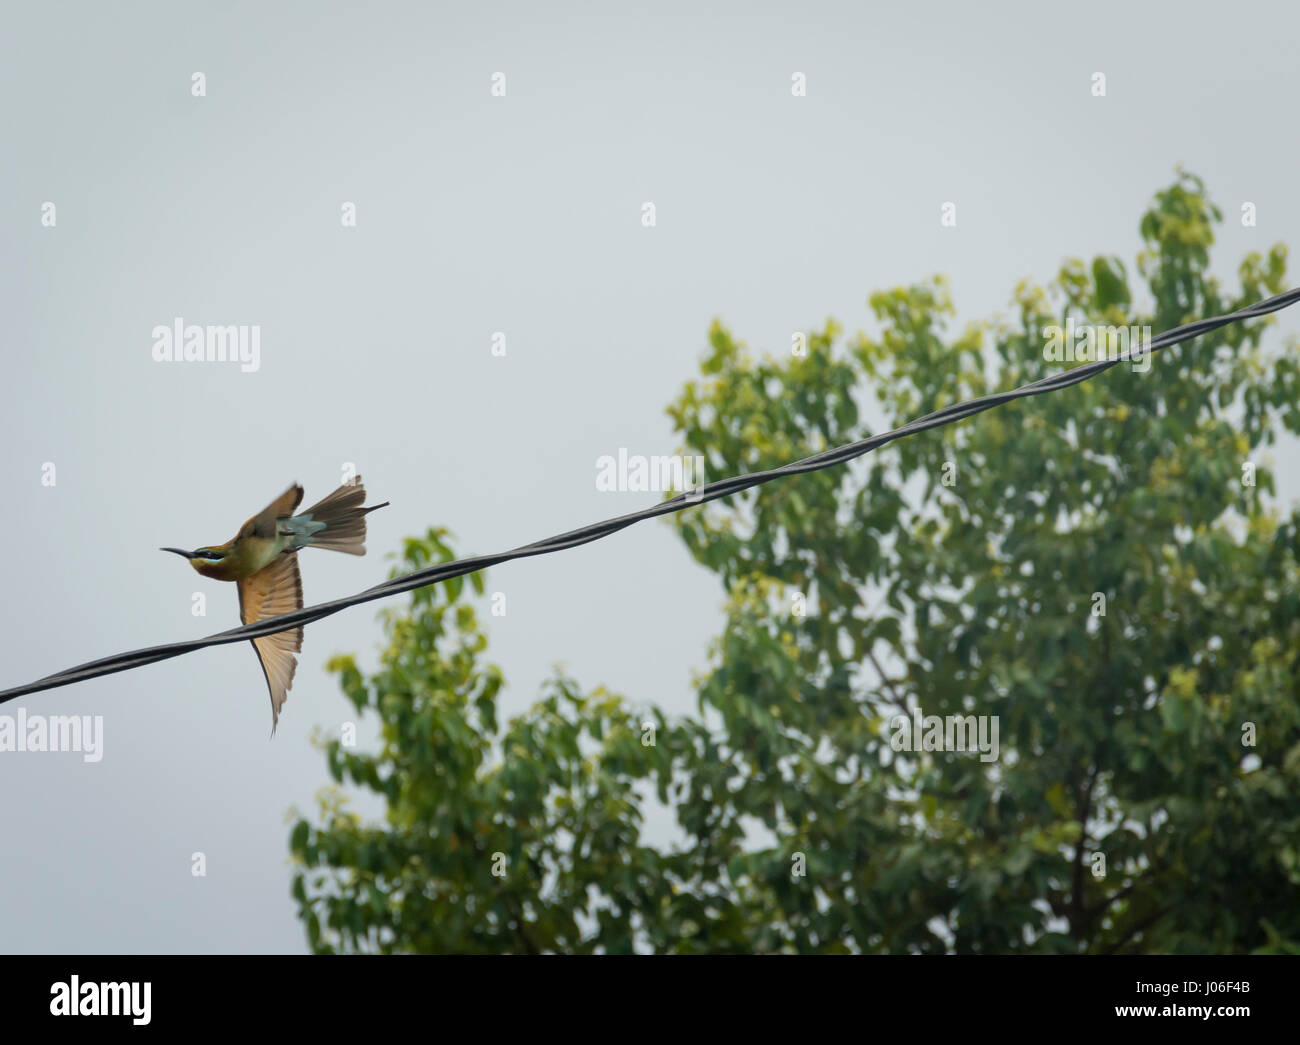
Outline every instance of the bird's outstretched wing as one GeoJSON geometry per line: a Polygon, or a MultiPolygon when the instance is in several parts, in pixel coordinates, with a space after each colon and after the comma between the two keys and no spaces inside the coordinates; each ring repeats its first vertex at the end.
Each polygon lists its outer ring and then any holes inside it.
{"type": "MultiPolygon", "coordinates": [[[[241,620],[245,625],[303,607],[302,588],[296,552],[284,552],[270,564],[251,576],[238,582],[241,620]]],[[[269,689],[273,715],[273,736],[278,722],[278,715],[291,687],[296,669],[295,654],[301,651],[303,632],[302,626],[251,640],[262,666],[269,689]]]]}
{"type": "Polygon", "coordinates": [[[300,484],[295,483],[259,513],[246,521],[240,531],[240,536],[255,536],[267,538],[276,537],[278,530],[278,520],[291,516],[303,499],[304,491],[300,484]]]}

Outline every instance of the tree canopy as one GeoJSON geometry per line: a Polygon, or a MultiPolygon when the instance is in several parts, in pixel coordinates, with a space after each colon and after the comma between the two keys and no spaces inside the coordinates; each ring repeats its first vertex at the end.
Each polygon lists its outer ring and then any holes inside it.
{"type": "MultiPolygon", "coordinates": [[[[408,608],[387,611],[381,668],[367,677],[348,656],[330,663],[358,714],[377,716],[383,741],[376,751],[322,744],[332,780],[381,795],[387,816],[372,824],[351,813],[338,786],[323,795],[318,816],[292,826],[293,896],[316,952],[1300,952],[1300,511],[1279,514],[1267,450],[1282,428],[1300,434],[1300,370],[1295,349],[1268,351],[1263,320],[1231,325],[1079,385],[893,443],[851,466],[790,478],[671,517],[688,553],[718,576],[728,613],[698,690],[698,715],[675,717],[558,675],[526,713],[503,725],[495,712],[503,678],[489,663],[471,592],[482,593],[482,575],[413,592],[408,608]],[[997,757],[898,743],[901,717],[996,721],[997,757]],[[669,805],[686,841],[659,845],[647,839],[643,817],[653,800],[669,805]]],[[[1066,261],[1049,285],[1017,284],[1009,314],[950,332],[954,310],[943,278],[872,294],[878,334],[846,336],[833,320],[809,334],[805,350],[757,358],[719,321],[700,369],[668,409],[685,454],[704,456],[710,478],[773,467],[872,434],[862,417],[871,398],[890,425],[1062,369],[1044,348],[1066,326],[1166,328],[1240,308],[1285,288],[1286,248],[1245,256],[1231,292],[1209,273],[1217,211],[1197,178],[1181,174],[1143,214],[1135,277],[1118,257],[1066,261]]],[[[454,557],[445,530],[406,540],[397,571],[454,557]]]]}

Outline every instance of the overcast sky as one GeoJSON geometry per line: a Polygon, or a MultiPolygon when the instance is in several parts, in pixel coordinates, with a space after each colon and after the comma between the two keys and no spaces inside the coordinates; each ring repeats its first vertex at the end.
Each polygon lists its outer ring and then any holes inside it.
{"type": "MultiPolygon", "coordinates": [[[[112,652],[208,634],[238,623],[234,586],[205,580],[158,547],[220,543],[296,479],[310,503],[331,491],[352,462],[385,510],[372,517],[367,558],[306,551],[300,563],[309,604],[377,583],[402,537],[445,524],[463,554],[502,550],[651,503],[660,495],[597,491],[595,462],[603,454],[672,454],[678,444],[663,410],[696,371],[710,319],[721,317],[755,350],[789,351],[790,334],[836,316],[849,330],[874,329],[865,301],[872,290],[947,274],[962,323],[1006,310],[1017,279],[1049,280],[1065,256],[1136,255],[1139,213],[1180,164],[1201,175],[1225,213],[1214,268],[1229,280],[1245,251],[1300,241],[1294,4],[849,4],[811,3],[635,5],[631,4],[15,3],[0,1],[0,447],[6,615],[0,689],[112,652]],[[154,329],[175,322],[259,327],[260,365],[154,362],[154,329]],[[943,202],[957,203],[957,228],[940,228],[943,202]],[[1239,225],[1245,201],[1257,206],[1257,227],[1239,225]],[[207,594],[207,616],[192,615],[194,592],[207,594]],[[342,226],[343,203],[356,204],[356,227],[342,226]],[[793,74],[806,75],[807,97],[792,96],[793,74]],[[1093,73],[1106,74],[1106,96],[1092,96],[1093,73]]],[[[328,773],[308,737],[352,717],[325,660],[346,651],[373,666],[381,633],[370,605],[309,627],[295,684],[273,741],[264,679],[248,645],[225,646],[4,705],[0,714],[103,715],[103,755],[0,752],[1,951],[305,951],[289,890],[286,813],[310,809],[328,773]],[[191,875],[191,853],[205,853],[207,877],[191,875]]],[[[691,682],[721,624],[723,592],[660,521],[585,548],[491,570],[487,589],[507,594],[506,617],[482,616],[507,681],[506,714],[525,707],[558,661],[580,680],[682,713],[696,707],[691,682]]],[[[1284,502],[1300,497],[1296,442],[1273,451],[1284,502]]],[[[1285,312],[1271,343],[1300,328],[1300,313],[1285,312]]]]}

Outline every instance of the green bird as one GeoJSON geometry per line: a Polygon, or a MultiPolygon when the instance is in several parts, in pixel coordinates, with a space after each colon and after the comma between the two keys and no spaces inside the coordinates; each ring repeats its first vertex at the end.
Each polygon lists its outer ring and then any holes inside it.
{"type": "MultiPolygon", "coordinates": [[[[315,547],[357,555],[365,555],[366,515],[390,503],[364,507],[365,491],[359,475],[352,483],[343,485],[301,514],[293,515],[303,497],[303,488],[296,483],[259,513],[246,521],[234,538],[224,544],[187,551],[176,548],[159,549],[184,556],[198,573],[210,578],[238,583],[241,623],[246,624],[301,608],[304,602],[296,552],[304,547],[315,547]]],[[[251,640],[266,678],[272,706],[273,736],[296,671],[296,654],[302,650],[302,626],[251,640]]]]}

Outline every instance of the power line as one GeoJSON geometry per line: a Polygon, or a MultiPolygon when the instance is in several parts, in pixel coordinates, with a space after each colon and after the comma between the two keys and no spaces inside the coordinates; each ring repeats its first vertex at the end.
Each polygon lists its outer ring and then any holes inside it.
{"type": "MultiPolygon", "coordinates": [[[[304,608],[198,639],[162,645],[105,657],[0,693],[0,704],[25,695],[147,665],[211,646],[254,639],[323,619],[346,608],[465,575],[512,560],[552,553],[599,540],[645,519],[658,517],[735,494],[782,477],[812,472],[848,462],[892,441],[958,421],[1011,401],[1071,387],[1134,357],[1130,351],[1108,360],[1098,360],[1013,389],[950,405],[891,431],[828,450],[776,468],[723,479],[633,513],[589,525],[506,552],[440,563],[387,581],[354,595],[304,608]]],[[[1175,328],[1153,338],[1147,348],[1152,353],[1235,322],[1262,317],[1300,301],[1299,287],[1226,315],[1202,319],[1175,328]]]]}

